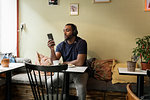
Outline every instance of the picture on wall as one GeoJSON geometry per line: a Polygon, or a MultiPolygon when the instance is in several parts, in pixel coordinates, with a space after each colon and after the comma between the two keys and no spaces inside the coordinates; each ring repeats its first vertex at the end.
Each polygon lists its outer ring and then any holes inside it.
{"type": "Polygon", "coordinates": [[[79,4],[77,3],[73,3],[71,4],[70,5],[70,15],[78,15],[79,13],[79,4]]]}
{"type": "Polygon", "coordinates": [[[145,11],[150,11],[150,0],[145,0],[145,11]]]}
{"type": "Polygon", "coordinates": [[[102,3],[109,2],[111,1],[109,0],[94,0],[95,3],[99,3],[104,2],[102,3]]]}
{"type": "Polygon", "coordinates": [[[49,5],[58,5],[58,0],[47,0],[49,1],[49,5]]]}

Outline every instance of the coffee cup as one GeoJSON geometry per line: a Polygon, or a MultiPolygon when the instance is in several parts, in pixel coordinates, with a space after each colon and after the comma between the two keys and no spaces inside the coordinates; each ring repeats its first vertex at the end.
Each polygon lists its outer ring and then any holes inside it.
{"type": "Polygon", "coordinates": [[[9,67],[9,59],[2,59],[1,64],[3,67],[9,67]]]}
{"type": "Polygon", "coordinates": [[[59,60],[53,60],[53,65],[59,65],[59,60]]]}

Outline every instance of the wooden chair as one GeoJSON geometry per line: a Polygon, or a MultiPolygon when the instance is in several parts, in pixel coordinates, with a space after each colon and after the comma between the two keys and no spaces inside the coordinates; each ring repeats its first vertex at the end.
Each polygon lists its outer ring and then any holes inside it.
{"type": "Polygon", "coordinates": [[[68,67],[68,65],[64,65],[50,66],[45,66],[35,65],[27,63],[25,63],[27,73],[30,83],[30,84],[34,98],[36,100],[66,100],[65,94],[64,92],[66,91],[64,87],[65,87],[65,83],[64,82],[66,81],[63,81],[61,85],[61,90],[60,87],[59,76],[60,72],[62,72],[63,70],[64,76],[63,74],[63,79],[65,79],[65,71],[68,67]],[[55,84],[54,81],[52,74],[55,73],[53,72],[57,73],[57,79],[55,76],[56,80],[55,78],[55,84]],[[51,81],[51,85],[49,87],[47,81],[49,80],[51,81]],[[48,71],[51,75],[49,76],[47,75],[48,71]]]}
{"type": "Polygon", "coordinates": [[[140,100],[132,91],[130,87],[130,83],[129,85],[128,83],[126,89],[127,87],[127,93],[126,100],[140,100]]]}

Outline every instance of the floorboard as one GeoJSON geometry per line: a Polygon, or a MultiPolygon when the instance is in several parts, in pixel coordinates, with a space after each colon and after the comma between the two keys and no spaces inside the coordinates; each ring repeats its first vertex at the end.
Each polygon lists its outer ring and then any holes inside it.
{"type": "MultiPolygon", "coordinates": [[[[112,92],[104,92],[92,90],[90,90],[87,92],[86,99],[87,100],[125,100],[126,94],[127,93],[112,92]]],[[[12,90],[12,100],[34,100],[30,86],[30,85],[14,84],[13,83],[12,90]]],[[[72,95],[76,95],[76,90],[74,89],[70,89],[70,94],[72,95]]]]}

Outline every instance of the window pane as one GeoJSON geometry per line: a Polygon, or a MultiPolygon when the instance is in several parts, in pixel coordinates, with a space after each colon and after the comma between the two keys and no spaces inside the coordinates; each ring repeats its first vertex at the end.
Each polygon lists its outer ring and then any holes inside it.
{"type": "Polygon", "coordinates": [[[17,45],[16,41],[17,43],[17,5],[16,0],[0,0],[0,5],[1,9],[0,14],[1,15],[0,18],[0,23],[1,21],[0,28],[0,52],[4,52],[3,53],[7,52],[11,52],[15,54],[16,56],[17,45]]]}

